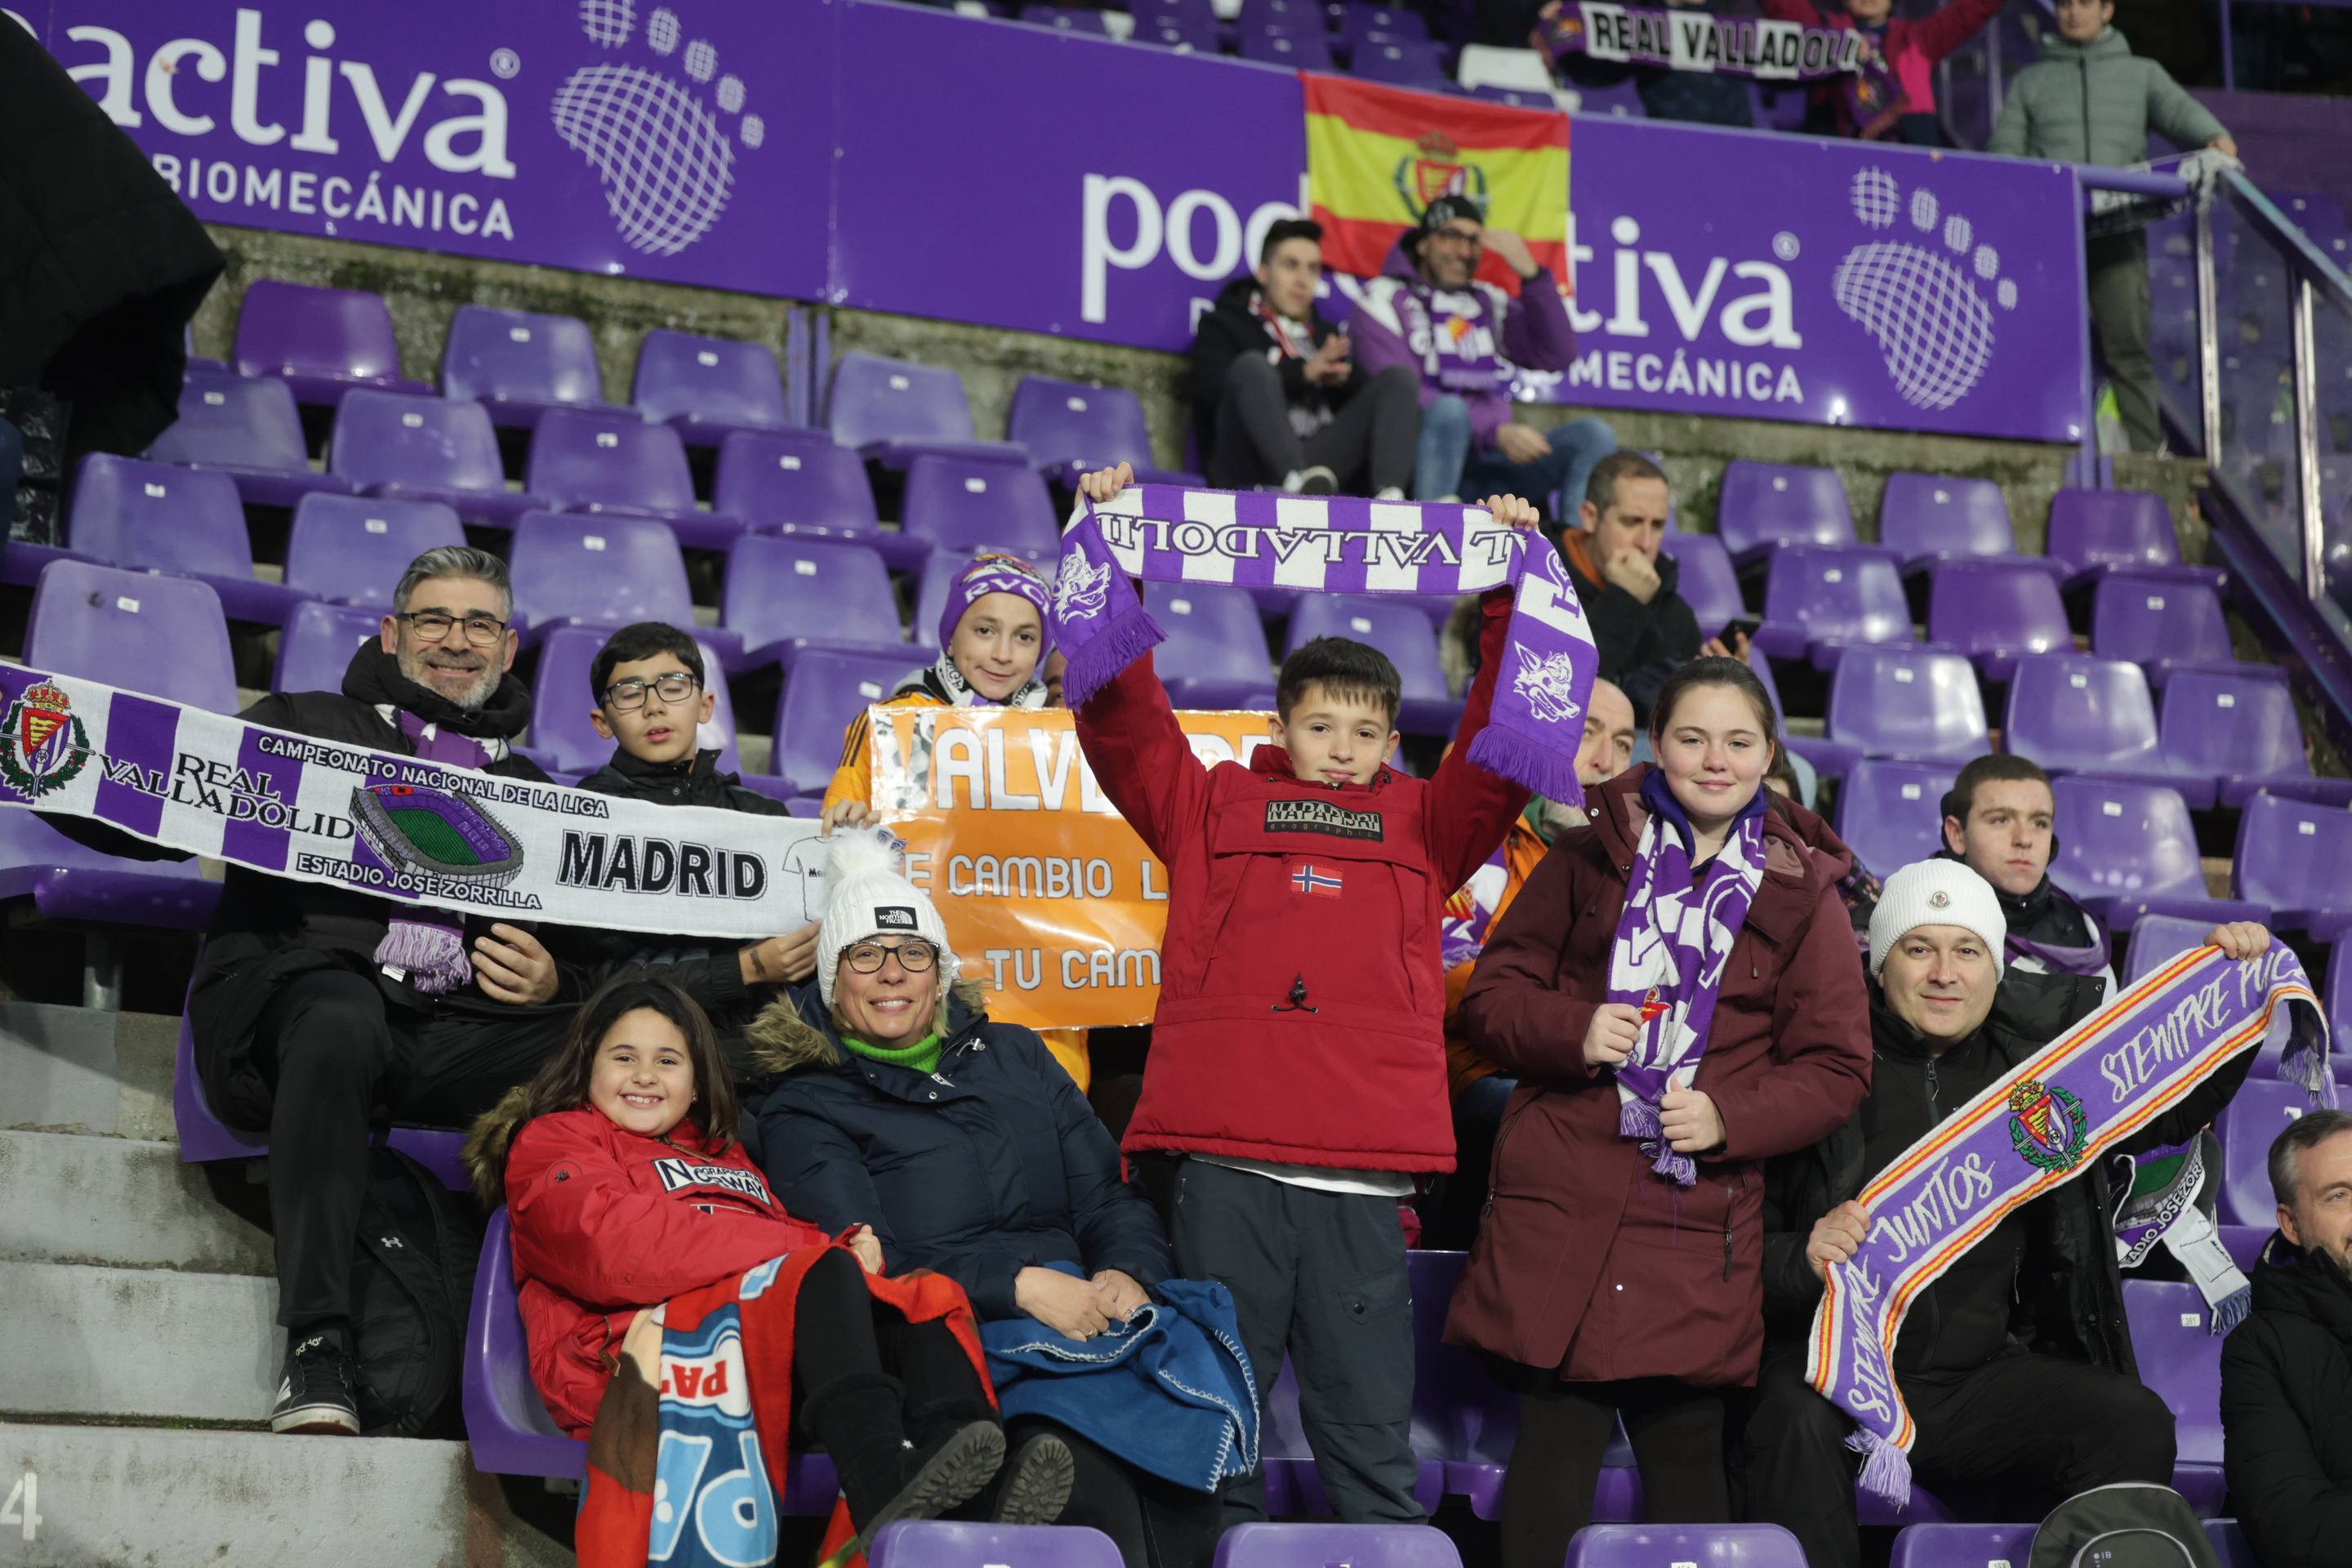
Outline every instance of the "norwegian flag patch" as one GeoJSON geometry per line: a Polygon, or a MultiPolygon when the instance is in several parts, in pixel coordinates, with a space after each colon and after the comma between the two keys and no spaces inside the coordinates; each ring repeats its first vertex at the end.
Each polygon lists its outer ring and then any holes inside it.
{"type": "Polygon", "coordinates": [[[1313,864],[1302,864],[1290,876],[1296,890],[1309,896],[1341,897],[1343,890],[1343,879],[1339,869],[1318,870],[1313,864]]]}

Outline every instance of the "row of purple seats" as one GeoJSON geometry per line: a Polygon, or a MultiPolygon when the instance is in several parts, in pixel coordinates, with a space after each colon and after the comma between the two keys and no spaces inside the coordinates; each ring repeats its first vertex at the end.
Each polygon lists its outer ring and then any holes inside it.
{"type": "MultiPolygon", "coordinates": [[[[2133,984],[2178,955],[2203,944],[2211,924],[2159,914],[2143,916],[2130,927],[2123,984],[2133,984]]],[[[2325,974],[2320,983],[2321,1010],[2329,1022],[2332,1040],[2343,1038],[2342,1030],[2352,1022],[2352,943],[2337,942],[2331,945],[2325,974]]],[[[2279,1077],[2284,1052],[2283,1041],[2277,1050],[2265,1048],[2257,1058],[2253,1077],[2273,1079],[2279,1077]]],[[[2339,1084],[2352,1084],[2352,1053],[2336,1047],[2329,1052],[2333,1072],[2339,1084]]]]}
{"type": "MultiPolygon", "coordinates": [[[[1122,1568],[1117,1543],[1097,1530],[1071,1526],[1020,1526],[936,1520],[894,1523],[878,1531],[866,1556],[869,1568],[1122,1568]]],[[[1461,1557],[1445,1533],[1428,1525],[1355,1525],[1330,1523],[1256,1523],[1227,1529],[1219,1538],[1213,1568],[1460,1568],[1461,1557]]]]}

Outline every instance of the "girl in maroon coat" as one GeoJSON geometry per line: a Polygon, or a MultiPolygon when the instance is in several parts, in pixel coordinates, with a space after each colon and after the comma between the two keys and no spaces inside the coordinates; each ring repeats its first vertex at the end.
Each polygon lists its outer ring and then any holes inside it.
{"type": "Polygon", "coordinates": [[[1642,1472],[1649,1518],[1659,1522],[1717,1522],[1731,1517],[1722,1458],[1725,1391],[1754,1382],[1761,1346],[1761,1161],[1810,1144],[1843,1122],[1866,1091],[1871,1057],[1866,997],[1847,918],[1828,868],[1783,814],[1766,810],[1760,783],[1778,743],[1769,701],[1745,664],[1718,657],[1686,665],[1662,688],[1652,718],[1654,765],[1635,768],[1595,792],[1591,826],[1559,836],[1487,942],[1458,1015],[1467,1039],[1520,1080],[1499,1129],[1482,1229],[1449,1315],[1447,1339],[1478,1347],[1520,1392],[1521,1427],[1502,1497],[1503,1568],[1556,1568],[1590,1511],[1602,1451],[1621,1414],[1642,1472]]]}

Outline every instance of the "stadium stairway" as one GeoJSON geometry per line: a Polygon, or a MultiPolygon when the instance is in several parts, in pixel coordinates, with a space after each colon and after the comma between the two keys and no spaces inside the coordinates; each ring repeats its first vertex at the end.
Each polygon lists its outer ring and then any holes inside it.
{"type": "MultiPolygon", "coordinates": [[[[183,1164],[173,1135],[171,1081],[177,1018],[0,1000],[0,1185],[10,1218],[0,1229],[0,1316],[15,1342],[0,1362],[0,1568],[310,1563],[401,1564],[404,1568],[537,1568],[572,1561],[569,1549],[515,1513],[498,1478],[476,1473],[463,1441],[272,1436],[263,1423],[281,1357],[270,1237],[244,1215],[261,1211],[261,1194],[238,1167],[183,1164]]],[[[570,1504],[522,1495],[561,1514],[570,1504]]]]}

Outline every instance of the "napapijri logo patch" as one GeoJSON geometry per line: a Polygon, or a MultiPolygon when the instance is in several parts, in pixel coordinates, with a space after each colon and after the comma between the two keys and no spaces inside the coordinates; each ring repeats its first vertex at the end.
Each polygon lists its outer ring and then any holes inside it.
{"type": "Polygon", "coordinates": [[[714,1186],[746,1195],[765,1203],[771,1201],[768,1188],[757,1173],[726,1165],[700,1163],[667,1156],[653,1163],[667,1193],[696,1186],[714,1186]]]}
{"type": "Polygon", "coordinates": [[[910,907],[899,906],[877,906],[874,910],[875,924],[877,930],[905,931],[911,931],[918,928],[916,910],[910,907]]]}
{"type": "Polygon", "coordinates": [[[1360,840],[1380,841],[1384,837],[1383,817],[1378,811],[1350,809],[1316,800],[1276,800],[1266,804],[1264,828],[1269,832],[1305,832],[1360,840]]]}

